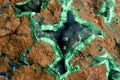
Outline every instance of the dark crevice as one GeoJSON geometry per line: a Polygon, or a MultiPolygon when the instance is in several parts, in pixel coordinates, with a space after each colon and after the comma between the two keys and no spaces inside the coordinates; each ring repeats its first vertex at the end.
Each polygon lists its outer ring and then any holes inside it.
{"type": "Polygon", "coordinates": [[[31,0],[31,1],[25,4],[21,5],[14,5],[15,11],[18,13],[26,12],[27,11],[34,12],[38,12],[39,13],[41,9],[42,3],[46,1],[44,0],[31,0]]]}
{"type": "Polygon", "coordinates": [[[77,22],[75,20],[74,16],[72,12],[68,12],[67,15],[67,22],[65,23],[64,24],[60,29],[57,30],[59,31],[54,32],[56,31],[51,31],[47,30],[43,31],[36,29],[35,30],[35,35],[37,38],[46,37],[47,37],[55,41],[58,45],[62,53],[62,59],[58,63],[55,68],[56,69],[57,67],[57,70],[61,75],[65,73],[67,70],[65,69],[65,65],[64,61],[65,63],[64,57],[67,51],[71,50],[69,49],[74,49],[77,45],[78,44],[82,41],[83,42],[92,34],[92,30],[87,26],[83,25],[81,25],[77,22]]]}
{"type": "Polygon", "coordinates": [[[83,43],[91,34],[92,30],[86,26],[85,25],[81,25],[77,22],[75,21],[74,16],[71,12],[68,12],[67,17],[67,22],[65,23],[63,27],[62,27],[55,33],[55,37],[57,41],[57,43],[61,49],[62,52],[65,53],[69,50],[72,49],[74,44],[79,43],[82,41],[83,43]]]}
{"type": "Polygon", "coordinates": [[[0,72],[0,76],[6,76],[6,72],[0,72]]]}
{"type": "Polygon", "coordinates": [[[8,74],[8,72],[0,72],[0,78],[2,76],[6,78],[6,80],[11,80],[11,78],[8,74]]]}
{"type": "Polygon", "coordinates": [[[55,67],[55,70],[60,73],[61,75],[65,73],[67,71],[65,67],[65,60],[63,59],[61,59],[57,64],[55,67]],[[58,70],[56,70],[56,69],[57,69],[58,70]]]}

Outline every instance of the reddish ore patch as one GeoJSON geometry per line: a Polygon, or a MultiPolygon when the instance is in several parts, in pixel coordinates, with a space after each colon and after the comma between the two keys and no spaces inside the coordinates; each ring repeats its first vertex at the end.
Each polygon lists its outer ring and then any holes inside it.
{"type": "Polygon", "coordinates": [[[41,23],[48,24],[54,24],[58,22],[59,22],[60,18],[59,20],[61,11],[61,6],[58,2],[57,0],[50,0],[48,3],[46,8],[41,10],[39,14],[38,12],[35,16],[36,20],[41,23]]]}
{"type": "Polygon", "coordinates": [[[0,48],[0,52],[3,53],[7,54],[9,58],[13,58],[13,57],[17,56],[18,53],[22,51],[23,51],[33,43],[33,40],[31,34],[30,30],[31,31],[29,27],[29,21],[27,17],[25,16],[19,19],[14,16],[11,16],[10,19],[6,19],[8,20],[6,23],[7,26],[3,27],[2,31],[1,29],[0,32],[3,32],[3,34],[1,34],[0,40],[2,43],[1,42],[2,46],[0,48]],[[7,30],[8,32],[8,33],[6,32],[7,30]]]}
{"type": "Polygon", "coordinates": [[[0,80],[6,80],[6,77],[0,76],[0,80]]]}
{"type": "MultiPolygon", "coordinates": [[[[9,71],[7,70],[11,68],[10,67],[7,61],[4,57],[0,57],[0,72],[4,72],[9,71]]],[[[1,80],[1,79],[0,78],[0,80],[1,80]]]]}
{"type": "Polygon", "coordinates": [[[79,14],[82,18],[92,22],[97,26],[100,28],[104,30],[106,29],[106,26],[102,17],[94,15],[95,14],[90,14],[83,12],[79,12],[79,14]]]}
{"type": "Polygon", "coordinates": [[[41,41],[38,42],[34,45],[30,51],[29,55],[28,56],[29,59],[43,67],[47,67],[55,58],[56,57],[53,51],[51,46],[50,45],[45,43],[41,41]]]}
{"type": "Polygon", "coordinates": [[[68,76],[66,80],[107,80],[106,77],[106,69],[104,65],[100,66],[95,66],[87,69],[80,72],[75,72],[68,76]]]}
{"type": "MultiPolygon", "coordinates": [[[[0,15],[3,15],[7,14],[7,16],[9,16],[14,13],[14,9],[10,6],[10,4],[9,0],[0,0],[0,12],[1,14],[0,15]]],[[[0,16],[1,19],[2,16],[1,16],[0,16]]],[[[4,17],[6,16],[3,16],[4,17]]]]}
{"type": "Polygon", "coordinates": [[[23,2],[27,0],[11,0],[9,1],[13,4],[19,2],[23,2]]]}
{"type": "Polygon", "coordinates": [[[103,1],[106,1],[104,0],[73,0],[73,4],[72,4],[74,9],[79,12],[80,11],[84,11],[85,13],[94,14],[96,13],[101,6],[103,1]]]}
{"type": "Polygon", "coordinates": [[[55,80],[55,77],[51,75],[46,71],[36,71],[31,68],[33,67],[27,66],[21,66],[20,68],[13,73],[12,80],[55,80]]]}
{"type": "MultiPolygon", "coordinates": [[[[82,56],[80,54],[76,54],[73,59],[71,60],[71,63],[72,65],[75,66],[75,65],[79,65],[81,69],[81,70],[87,69],[90,66],[91,62],[92,61],[90,57],[84,57],[87,56],[85,54],[82,56]]],[[[85,52],[84,52],[85,53],[85,52]]]]}

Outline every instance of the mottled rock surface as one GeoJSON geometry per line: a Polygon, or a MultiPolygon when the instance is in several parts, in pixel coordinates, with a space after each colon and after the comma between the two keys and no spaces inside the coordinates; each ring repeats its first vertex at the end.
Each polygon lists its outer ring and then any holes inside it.
{"type": "Polygon", "coordinates": [[[75,72],[70,75],[69,76],[66,80],[107,80],[106,77],[106,69],[104,65],[100,66],[95,66],[84,70],[80,72],[75,72]]]}
{"type": "MultiPolygon", "coordinates": [[[[13,17],[17,19],[12,19],[10,20],[13,20],[14,26],[12,26],[12,22],[11,21],[6,24],[8,26],[5,26],[9,29],[3,28],[4,29],[9,31],[9,33],[3,32],[3,34],[1,34],[1,39],[0,37],[1,41],[2,43],[3,41],[2,46],[4,47],[1,47],[1,51],[0,52],[7,54],[10,58],[12,58],[16,56],[17,56],[17,55],[20,51],[24,51],[25,49],[31,45],[32,45],[33,40],[31,35],[29,26],[29,22],[27,17],[23,17],[20,19],[18,19],[14,16],[13,17]]],[[[2,29],[1,31],[3,31],[2,29]]]]}
{"type": "Polygon", "coordinates": [[[38,64],[43,67],[47,67],[55,58],[56,56],[52,49],[52,47],[48,44],[41,41],[38,42],[34,45],[30,51],[29,55],[28,53],[28,58],[34,62],[38,64]]]}
{"type": "Polygon", "coordinates": [[[59,22],[60,18],[61,8],[61,4],[59,4],[57,0],[49,0],[51,1],[47,4],[46,8],[41,10],[39,14],[38,12],[35,16],[36,20],[41,23],[46,24],[54,24],[58,22],[59,22]]]}
{"type": "Polygon", "coordinates": [[[16,71],[15,71],[11,79],[14,80],[55,80],[54,76],[50,75],[48,72],[44,71],[36,71],[31,68],[33,67],[27,66],[22,66],[16,71]]]}

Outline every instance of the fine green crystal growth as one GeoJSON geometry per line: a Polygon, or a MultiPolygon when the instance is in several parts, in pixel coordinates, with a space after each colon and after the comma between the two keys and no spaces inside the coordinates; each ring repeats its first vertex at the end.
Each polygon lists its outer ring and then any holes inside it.
{"type": "Polygon", "coordinates": [[[105,0],[107,1],[103,2],[101,7],[98,11],[97,14],[98,16],[102,16],[106,25],[109,25],[110,24],[112,20],[115,15],[114,9],[116,0],[105,0]]]}

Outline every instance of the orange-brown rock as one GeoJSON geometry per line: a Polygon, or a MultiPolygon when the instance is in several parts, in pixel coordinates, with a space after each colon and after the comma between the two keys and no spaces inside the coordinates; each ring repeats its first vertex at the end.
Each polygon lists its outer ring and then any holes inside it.
{"type": "Polygon", "coordinates": [[[18,17],[17,19],[17,17],[13,15],[14,16],[9,17],[6,15],[7,16],[1,15],[0,26],[0,37],[4,36],[9,35],[15,31],[20,24],[20,21],[18,17]],[[2,18],[2,16],[3,16],[3,17],[2,18]]]}
{"type": "Polygon", "coordinates": [[[75,72],[68,76],[66,80],[107,80],[106,75],[106,69],[104,65],[100,66],[95,66],[87,69],[79,72],[75,72]]]}
{"type": "Polygon", "coordinates": [[[92,61],[90,57],[86,57],[85,53],[85,51],[83,56],[79,55],[81,54],[76,54],[72,60],[71,59],[71,63],[73,66],[78,65],[80,66],[81,70],[87,69],[90,65],[92,61]]]}
{"type": "MultiPolygon", "coordinates": [[[[104,42],[103,41],[101,38],[97,38],[90,43],[92,44],[86,45],[87,54],[88,52],[90,54],[90,56],[101,55],[105,53],[105,51],[102,45],[100,45],[104,42]]],[[[83,54],[84,54],[84,53],[83,52],[83,54]]]]}
{"type": "Polygon", "coordinates": [[[4,46],[8,43],[10,38],[8,37],[10,36],[6,36],[4,37],[0,37],[0,53],[2,51],[4,46]]]}
{"type": "Polygon", "coordinates": [[[6,80],[6,77],[0,76],[0,80],[6,80]]]}
{"type": "Polygon", "coordinates": [[[22,66],[17,70],[15,71],[12,77],[12,80],[55,80],[55,77],[51,75],[46,71],[37,71],[33,70],[30,66],[22,66]]]}
{"type": "Polygon", "coordinates": [[[1,14],[0,15],[8,14],[6,15],[8,16],[14,13],[14,10],[11,6],[9,0],[0,0],[0,13],[3,13],[1,14]]]}
{"type": "Polygon", "coordinates": [[[43,22],[45,24],[54,24],[58,22],[59,22],[60,18],[59,20],[61,11],[61,6],[58,2],[57,0],[50,0],[47,5],[46,8],[41,10],[39,14],[38,12],[35,16],[36,20],[41,23],[43,22]],[[43,20],[42,21],[42,19],[43,19],[43,20]]]}
{"type": "MultiPolygon", "coordinates": [[[[0,46],[1,50],[0,52],[5,53],[11,58],[16,57],[19,52],[23,51],[31,45],[32,45],[33,41],[31,34],[30,30],[31,32],[29,25],[29,21],[27,17],[25,16],[21,18],[20,21],[18,20],[20,22],[21,22],[18,26],[16,18],[15,20],[14,18],[12,19],[16,21],[13,22],[15,22],[13,26],[17,24],[18,27],[16,28],[17,27],[13,28],[9,27],[10,30],[11,28],[12,33],[8,35],[7,35],[4,37],[0,38],[1,42],[3,42],[3,47],[1,47],[0,46]]],[[[10,24],[12,23],[11,21],[10,24]]]]}
{"type": "Polygon", "coordinates": [[[43,67],[47,67],[55,58],[56,56],[53,51],[51,46],[48,44],[41,41],[38,42],[34,45],[30,51],[29,55],[28,56],[29,59],[43,67]]]}
{"type": "Polygon", "coordinates": [[[116,3],[119,4],[120,4],[120,0],[116,0],[116,3]]]}
{"type": "Polygon", "coordinates": [[[106,0],[73,0],[73,4],[72,4],[74,9],[78,11],[83,11],[87,13],[89,13],[92,14],[90,13],[95,14],[101,6],[102,2],[106,0]]]}
{"type": "MultiPolygon", "coordinates": [[[[9,71],[7,70],[11,68],[10,67],[7,61],[4,57],[0,57],[0,72],[4,72],[9,71]]],[[[0,78],[0,80],[1,80],[1,79],[0,78]]]]}
{"type": "Polygon", "coordinates": [[[83,19],[94,22],[95,25],[104,30],[106,29],[106,24],[105,26],[104,19],[102,17],[94,15],[95,14],[89,14],[84,12],[80,12],[79,14],[83,19]]]}
{"type": "Polygon", "coordinates": [[[27,0],[11,0],[9,1],[13,4],[19,2],[23,2],[27,0]]]}
{"type": "Polygon", "coordinates": [[[73,0],[73,4],[72,4],[74,9],[76,10],[80,17],[81,17],[86,20],[91,21],[97,26],[102,29],[105,30],[106,28],[106,24],[105,26],[104,19],[101,17],[96,15],[96,13],[101,6],[102,2],[106,0],[81,0],[83,1],[79,0],[73,0]]]}
{"type": "Polygon", "coordinates": [[[3,36],[11,34],[18,26],[20,23],[19,19],[15,16],[13,15],[14,13],[14,9],[9,5],[8,7],[9,1],[7,0],[3,0],[2,5],[0,5],[1,12],[0,10],[1,14],[0,15],[0,37],[3,36]],[[2,9],[3,7],[7,7],[4,9],[2,9]],[[12,15],[12,16],[11,17],[11,15],[12,15]]]}
{"type": "Polygon", "coordinates": [[[41,79],[42,80],[56,80],[54,76],[49,74],[47,71],[41,71],[41,76],[42,74],[41,79]]]}

